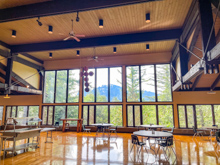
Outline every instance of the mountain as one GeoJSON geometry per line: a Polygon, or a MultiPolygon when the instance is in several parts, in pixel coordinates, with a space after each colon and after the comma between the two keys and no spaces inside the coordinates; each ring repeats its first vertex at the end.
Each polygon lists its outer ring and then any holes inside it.
{"type": "MultiPolygon", "coordinates": [[[[115,97],[119,100],[121,101],[122,99],[122,88],[120,86],[114,85],[110,85],[110,100],[113,100],[114,96],[115,97]]],[[[108,87],[107,85],[103,85],[103,86],[97,88],[99,93],[101,94],[99,95],[103,95],[107,97],[108,95],[108,87]]],[[[146,101],[151,99],[146,99],[146,97],[151,97],[155,96],[155,93],[153,92],[148,91],[144,91],[144,93],[142,90],[143,94],[142,97],[145,98],[146,101]]],[[[85,96],[89,93],[85,92],[84,92],[85,96]]],[[[91,92],[93,93],[94,92],[94,88],[91,92]]]]}

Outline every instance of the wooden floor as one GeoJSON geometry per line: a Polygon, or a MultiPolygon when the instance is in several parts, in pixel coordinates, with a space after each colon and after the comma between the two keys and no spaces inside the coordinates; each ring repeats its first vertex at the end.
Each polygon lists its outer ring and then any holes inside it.
{"type": "MultiPolygon", "coordinates": [[[[20,152],[17,156],[13,157],[9,154],[3,161],[3,151],[1,154],[1,159],[0,164],[11,165],[64,165],[97,164],[101,165],[110,164],[179,164],[202,164],[209,165],[220,164],[220,160],[218,159],[218,155],[220,158],[220,150],[218,154],[214,149],[216,145],[214,138],[212,143],[206,136],[202,141],[199,137],[192,140],[192,136],[175,136],[174,146],[177,157],[177,160],[174,154],[170,155],[169,161],[166,160],[164,155],[161,150],[160,155],[155,158],[153,151],[148,149],[148,154],[144,149],[138,157],[134,149],[130,154],[131,142],[131,134],[118,134],[118,136],[113,135],[109,138],[107,135],[103,137],[100,133],[97,137],[95,133],[88,134],[84,133],[68,132],[63,133],[58,131],[59,132],[53,132],[53,143],[44,143],[46,139],[46,133],[41,133],[41,137],[40,148],[36,149],[29,149],[29,152],[20,152]]],[[[9,145],[7,142],[6,146],[11,146],[11,142],[9,145]]],[[[24,141],[19,141],[19,143],[24,143],[24,141]]]]}

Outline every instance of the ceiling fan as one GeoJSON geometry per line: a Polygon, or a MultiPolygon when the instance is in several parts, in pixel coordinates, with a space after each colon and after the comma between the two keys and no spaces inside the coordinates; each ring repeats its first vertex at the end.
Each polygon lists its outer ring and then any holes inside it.
{"type": "Polygon", "coordinates": [[[77,37],[85,37],[85,35],[75,34],[73,31],[73,19],[71,20],[72,22],[72,29],[69,34],[70,35],[63,40],[65,41],[72,38],[73,39],[74,39],[78,42],[80,42],[80,39],[77,37]]]}
{"type": "Polygon", "coordinates": [[[98,56],[92,56],[92,57],[88,59],[88,61],[92,61],[93,60],[97,62],[101,61],[99,60],[105,60],[103,59],[98,59],[98,56]]]}

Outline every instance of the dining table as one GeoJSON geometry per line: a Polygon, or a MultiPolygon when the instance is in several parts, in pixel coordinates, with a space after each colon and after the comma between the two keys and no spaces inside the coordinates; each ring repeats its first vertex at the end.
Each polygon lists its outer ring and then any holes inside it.
{"type": "Polygon", "coordinates": [[[165,128],[167,126],[159,125],[155,125],[151,124],[153,125],[149,124],[151,125],[141,125],[138,127],[144,127],[146,131],[146,127],[147,128],[151,130],[153,129],[154,130],[158,129],[156,128],[160,129],[161,132],[162,128],[165,128]]]}
{"type": "Polygon", "coordinates": [[[106,131],[109,127],[113,126],[113,124],[107,123],[94,123],[96,124],[91,124],[89,125],[94,126],[98,128],[98,127],[102,128],[103,134],[105,133],[103,132],[107,132],[106,131]]]}

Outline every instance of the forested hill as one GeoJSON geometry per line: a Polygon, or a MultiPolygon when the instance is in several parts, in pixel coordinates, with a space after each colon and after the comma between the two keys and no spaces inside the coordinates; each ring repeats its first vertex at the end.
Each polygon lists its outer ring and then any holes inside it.
{"type": "MultiPolygon", "coordinates": [[[[119,99],[120,100],[122,100],[122,88],[119,86],[115,85],[111,85],[110,87],[111,91],[111,97],[110,95],[111,99],[110,97],[111,100],[115,97],[119,99]]],[[[100,95],[103,95],[107,97],[108,95],[108,86],[106,85],[102,85],[104,86],[98,87],[98,92],[99,90],[100,95]]],[[[144,91],[143,95],[141,96],[144,97],[149,96],[147,97],[155,96],[155,93],[153,92],[148,91],[144,91]]],[[[85,92],[85,96],[89,93],[85,92]]],[[[94,92],[94,88],[92,92],[91,90],[92,94],[94,92]]]]}

